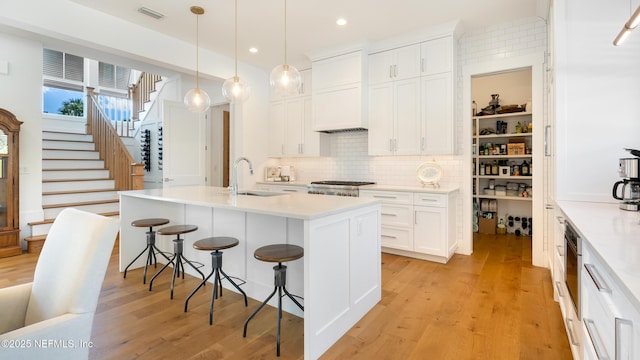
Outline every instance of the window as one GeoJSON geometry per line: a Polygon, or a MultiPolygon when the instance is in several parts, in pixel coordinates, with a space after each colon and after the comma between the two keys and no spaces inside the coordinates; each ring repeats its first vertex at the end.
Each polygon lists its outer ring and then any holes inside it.
{"type": "Polygon", "coordinates": [[[102,89],[104,87],[114,89],[121,90],[125,92],[128,88],[129,83],[130,69],[128,68],[116,65],[99,62],[99,85],[102,89]]]}
{"type": "Polygon", "coordinates": [[[84,112],[84,58],[74,55],[48,49],[44,49],[43,54],[43,112],[47,113],[60,114],[74,116],[83,116],[84,112]]]}
{"type": "Polygon", "coordinates": [[[129,78],[131,71],[129,68],[102,62],[99,62],[99,90],[98,101],[108,117],[112,120],[126,120],[131,119],[131,103],[128,97],[129,78]]]}

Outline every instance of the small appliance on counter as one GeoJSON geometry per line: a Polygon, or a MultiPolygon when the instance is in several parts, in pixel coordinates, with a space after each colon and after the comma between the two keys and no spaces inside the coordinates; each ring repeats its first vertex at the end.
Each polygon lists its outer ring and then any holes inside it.
{"type": "Polygon", "coordinates": [[[619,207],[624,210],[631,211],[636,211],[640,210],[640,176],[639,172],[640,166],[640,151],[632,149],[625,149],[635,156],[634,158],[623,158],[619,160],[618,174],[623,180],[615,182],[612,191],[613,198],[617,200],[621,200],[619,207]]]}
{"type": "Polygon", "coordinates": [[[286,182],[295,181],[295,171],[293,166],[271,166],[265,167],[265,181],[270,182],[286,182]]]}

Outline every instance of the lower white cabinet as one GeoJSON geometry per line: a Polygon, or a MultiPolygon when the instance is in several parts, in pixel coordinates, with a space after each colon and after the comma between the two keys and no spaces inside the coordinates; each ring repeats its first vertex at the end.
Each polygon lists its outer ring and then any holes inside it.
{"type": "Polygon", "coordinates": [[[457,244],[455,233],[455,192],[445,193],[437,193],[371,190],[360,190],[360,197],[367,197],[382,200],[381,220],[382,236],[381,242],[383,252],[412,257],[444,263],[448,261],[455,251],[457,244]]]}
{"type": "Polygon", "coordinates": [[[583,266],[581,270],[582,329],[584,334],[583,349],[584,359],[638,359],[640,355],[640,313],[631,303],[604,264],[587,242],[583,241],[582,253],[583,257],[583,266]]]}

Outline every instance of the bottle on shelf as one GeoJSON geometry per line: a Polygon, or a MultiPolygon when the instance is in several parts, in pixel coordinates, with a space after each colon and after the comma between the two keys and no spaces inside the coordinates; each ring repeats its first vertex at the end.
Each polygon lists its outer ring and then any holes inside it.
{"type": "Polygon", "coordinates": [[[522,164],[521,165],[521,172],[522,176],[528,176],[530,175],[529,170],[529,166],[526,160],[523,160],[522,164]]]}
{"type": "Polygon", "coordinates": [[[479,170],[479,174],[480,176],[484,176],[485,174],[485,166],[483,162],[481,162],[480,165],[479,170]]]}
{"type": "Polygon", "coordinates": [[[494,160],[492,166],[491,174],[494,175],[499,175],[498,165],[496,160],[494,160]]]}

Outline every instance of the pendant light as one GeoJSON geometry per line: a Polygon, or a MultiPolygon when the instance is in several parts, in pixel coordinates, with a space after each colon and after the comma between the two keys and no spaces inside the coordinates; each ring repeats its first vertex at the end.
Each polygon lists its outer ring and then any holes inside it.
{"type": "Polygon", "coordinates": [[[248,98],[250,93],[250,86],[239,78],[237,72],[237,62],[238,57],[237,52],[237,0],[235,0],[235,29],[234,27],[235,36],[234,40],[235,46],[235,76],[227,79],[224,83],[222,87],[222,95],[232,103],[238,103],[242,102],[248,98]]]}
{"type": "Polygon", "coordinates": [[[272,71],[270,77],[270,85],[277,95],[284,96],[298,93],[301,83],[301,76],[298,70],[294,67],[288,64],[287,63],[287,39],[286,35],[287,31],[286,0],[284,0],[284,64],[276,66],[272,71]]]}
{"type": "Polygon", "coordinates": [[[203,113],[209,109],[211,102],[209,95],[203,90],[199,88],[199,65],[198,61],[199,55],[199,38],[198,17],[205,12],[203,8],[198,6],[192,6],[190,9],[192,13],[196,15],[196,87],[185,94],[184,103],[187,107],[189,111],[197,113],[203,113]]]}

